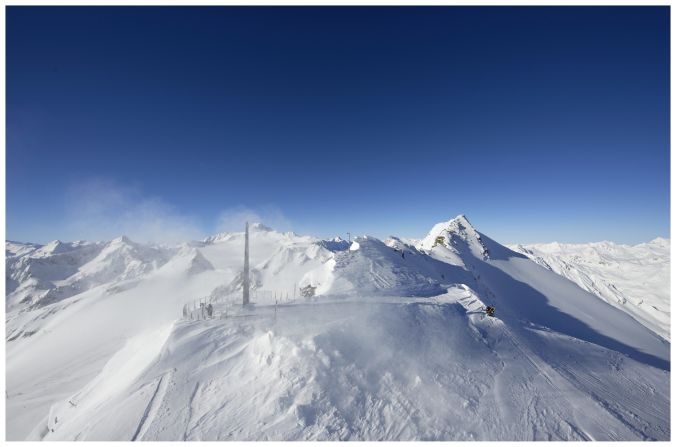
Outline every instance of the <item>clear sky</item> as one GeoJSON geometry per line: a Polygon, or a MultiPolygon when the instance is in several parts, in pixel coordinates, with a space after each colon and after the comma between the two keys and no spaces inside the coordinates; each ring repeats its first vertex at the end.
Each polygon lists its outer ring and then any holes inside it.
{"type": "Polygon", "coordinates": [[[7,239],[29,241],[107,239],[121,232],[140,239],[194,238],[239,225],[241,218],[261,219],[273,226],[319,236],[362,234],[421,237],[436,223],[464,212],[477,229],[501,242],[584,242],[606,239],[630,244],[669,234],[669,7],[579,8],[406,7],[402,8],[267,8],[143,8],[7,7],[7,239]]]}

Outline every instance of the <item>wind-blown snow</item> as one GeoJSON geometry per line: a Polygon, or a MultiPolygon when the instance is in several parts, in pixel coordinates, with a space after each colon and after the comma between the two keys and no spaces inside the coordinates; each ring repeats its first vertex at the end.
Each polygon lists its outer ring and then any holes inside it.
{"type": "Polygon", "coordinates": [[[244,233],[225,233],[175,247],[147,246],[122,238],[102,243],[51,243],[44,246],[7,242],[7,439],[74,440],[527,440],[669,440],[669,342],[624,311],[611,306],[562,276],[478,232],[464,215],[437,225],[419,242],[392,237],[384,242],[365,235],[350,243],[338,238],[325,241],[252,224],[250,238],[253,306],[244,308],[234,303],[241,292],[244,233]],[[193,322],[180,318],[183,307],[204,296],[211,299],[219,312],[228,312],[228,318],[193,322]],[[317,297],[300,299],[299,288],[315,286],[317,297]],[[489,303],[497,308],[496,318],[486,317],[481,308],[489,303]]]}

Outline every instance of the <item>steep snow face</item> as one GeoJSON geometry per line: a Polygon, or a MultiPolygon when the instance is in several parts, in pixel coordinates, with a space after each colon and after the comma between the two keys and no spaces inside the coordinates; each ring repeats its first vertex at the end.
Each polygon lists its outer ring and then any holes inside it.
{"type": "Polygon", "coordinates": [[[75,277],[75,281],[88,280],[97,283],[126,280],[138,277],[161,266],[175,254],[174,250],[160,247],[150,246],[135,243],[124,236],[113,240],[107,244],[103,248],[93,260],[81,267],[75,277]]]}
{"type": "Polygon", "coordinates": [[[88,244],[72,246],[70,250],[63,249],[64,244],[55,242],[10,258],[6,258],[7,298],[6,305],[8,309],[18,306],[24,307],[37,304],[50,293],[55,293],[58,282],[66,280],[77,273],[79,268],[94,258],[103,247],[98,244],[88,244]],[[50,254],[54,248],[61,247],[54,254],[50,254]]]}
{"type": "Polygon", "coordinates": [[[61,253],[69,252],[80,247],[84,245],[88,245],[88,243],[83,241],[70,242],[63,242],[58,240],[54,240],[44,245],[39,247],[33,254],[34,257],[47,257],[61,253]]]}
{"type": "Polygon", "coordinates": [[[459,265],[464,265],[464,259],[468,256],[485,260],[489,258],[490,254],[487,248],[482,240],[481,235],[470,223],[464,215],[460,215],[455,218],[447,222],[443,222],[435,225],[429,233],[418,243],[418,248],[426,252],[430,252],[437,248],[436,253],[438,257],[442,257],[447,262],[459,265]]]}
{"type": "Polygon", "coordinates": [[[166,274],[180,274],[184,273],[189,275],[193,275],[208,271],[213,271],[214,267],[202,253],[199,249],[188,244],[183,244],[178,249],[175,255],[165,264],[161,267],[161,271],[166,274]]]}
{"type": "Polygon", "coordinates": [[[28,254],[40,248],[42,245],[37,244],[17,242],[11,241],[6,241],[6,258],[21,256],[28,254]]]}
{"type": "Polygon", "coordinates": [[[670,340],[670,240],[658,238],[653,241],[632,246],[604,242],[584,244],[562,244],[558,243],[523,245],[511,246],[512,249],[527,256],[540,265],[574,282],[579,286],[617,308],[622,309],[651,330],[665,338],[670,340]]]}
{"type": "Polygon", "coordinates": [[[319,245],[325,248],[330,251],[343,251],[349,249],[350,245],[350,242],[346,241],[339,237],[335,238],[330,240],[323,240],[318,242],[318,246],[319,245]]]}

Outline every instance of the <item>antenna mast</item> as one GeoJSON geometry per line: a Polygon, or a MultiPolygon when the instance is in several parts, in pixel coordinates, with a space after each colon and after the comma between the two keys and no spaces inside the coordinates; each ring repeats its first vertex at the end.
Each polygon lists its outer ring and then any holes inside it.
{"type": "Polygon", "coordinates": [[[249,227],[248,222],[246,222],[245,231],[245,245],[244,260],[243,283],[243,305],[249,304],[250,281],[249,268],[249,227]]]}

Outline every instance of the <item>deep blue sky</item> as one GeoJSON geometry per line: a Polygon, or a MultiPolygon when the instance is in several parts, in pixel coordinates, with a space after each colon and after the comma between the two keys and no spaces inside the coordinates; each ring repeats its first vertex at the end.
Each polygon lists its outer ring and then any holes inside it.
{"type": "Polygon", "coordinates": [[[668,7],[628,8],[440,8],[262,8],[83,8],[7,7],[7,239],[37,241],[108,236],[137,217],[170,226],[179,221],[204,234],[219,230],[218,217],[246,207],[264,217],[271,213],[298,232],[325,236],[351,234],[423,236],[433,224],[464,212],[480,231],[502,242],[584,241],[606,240],[633,243],[669,235],[669,11],[668,7]],[[125,215],[126,224],[107,230],[79,212],[97,203],[95,214],[111,220],[125,215]],[[76,221],[89,225],[87,235],[75,234],[76,221]]]}

